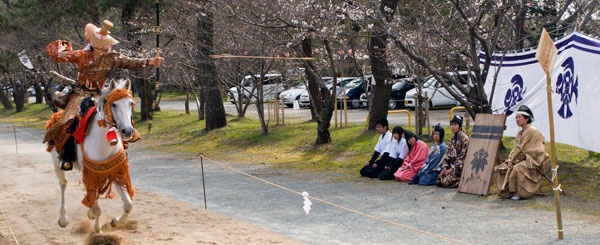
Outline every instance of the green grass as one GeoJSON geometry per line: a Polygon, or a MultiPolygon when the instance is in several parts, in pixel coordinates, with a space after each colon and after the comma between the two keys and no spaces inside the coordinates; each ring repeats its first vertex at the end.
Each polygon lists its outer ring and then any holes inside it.
{"type": "MultiPolygon", "coordinates": [[[[183,92],[162,92],[161,99],[162,100],[185,100],[186,98],[186,94],[183,92]]],[[[193,99],[193,95],[190,95],[192,99],[193,99]]]]}
{"type": "Polygon", "coordinates": [[[27,126],[32,127],[38,129],[44,129],[46,120],[53,114],[52,110],[44,104],[25,104],[26,108],[24,111],[17,113],[15,108],[8,110],[0,110],[0,123],[4,123],[9,124],[20,126],[27,126]]]}
{"type": "Polygon", "coordinates": [[[375,132],[365,131],[363,125],[353,125],[347,128],[331,130],[333,143],[323,147],[312,147],[316,137],[316,122],[287,122],[285,126],[275,126],[271,123],[268,136],[261,136],[259,120],[228,118],[228,126],[208,132],[204,131],[204,121],[196,121],[196,115],[169,111],[162,111],[155,114],[152,127],[152,133],[148,134],[146,121],[135,124],[143,135],[145,144],[152,148],[174,153],[197,154],[201,152],[212,158],[239,162],[256,163],[267,163],[282,164],[286,166],[313,171],[341,171],[348,174],[352,172],[364,162],[364,157],[372,152],[372,143],[377,137],[375,132]]]}
{"type": "MultiPolygon", "coordinates": [[[[205,132],[205,121],[197,121],[197,114],[187,114],[183,112],[161,111],[155,113],[151,133],[147,131],[148,122],[136,122],[136,126],[144,139],[137,144],[149,150],[184,155],[196,155],[201,152],[212,159],[243,163],[263,163],[275,168],[289,168],[318,173],[325,173],[337,180],[355,179],[359,169],[369,159],[378,136],[376,132],[365,130],[365,124],[350,124],[348,128],[330,128],[332,143],[321,147],[314,147],[317,123],[313,122],[286,122],[285,126],[276,126],[271,122],[268,136],[262,136],[259,121],[255,119],[228,117],[228,125],[223,128],[205,132]]],[[[557,144],[557,158],[559,167],[559,179],[562,187],[569,196],[561,201],[567,209],[578,210],[586,214],[600,215],[600,154],[593,154],[590,158],[587,150],[567,145],[557,144]]],[[[51,114],[51,110],[42,105],[29,104],[24,112],[16,113],[14,109],[0,112],[0,123],[14,124],[23,126],[28,124],[36,128],[44,128],[44,123],[51,114]]],[[[527,207],[546,210],[553,205],[553,198],[542,198],[531,202],[527,207]]],[[[506,149],[500,151],[501,160],[506,158],[514,143],[514,138],[504,137],[503,142],[506,149]]],[[[543,190],[551,196],[551,185],[542,179],[543,190]]],[[[449,141],[453,135],[450,129],[446,128],[445,142],[449,141]]],[[[495,180],[494,176],[490,193],[495,193],[495,180]]],[[[550,153],[550,143],[545,145],[550,153]]],[[[414,128],[408,129],[414,132],[414,128]]],[[[545,173],[550,174],[549,170],[545,173]]]]}

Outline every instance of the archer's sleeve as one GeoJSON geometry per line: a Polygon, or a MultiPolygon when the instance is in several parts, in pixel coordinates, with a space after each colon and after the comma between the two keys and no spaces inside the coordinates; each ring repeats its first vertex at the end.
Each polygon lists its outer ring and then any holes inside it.
{"type": "Polygon", "coordinates": [[[149,59],[135,58],[128,57],[122,54],[115,55],[113,68],[118,69],[116,68],[127,69],[142,68],[146,67],[147,64],[149,59]]]}
{"type": "Polygon", "coordinates": [[[47,45],[46,49],[48,53],[55,62],[60,63],[62,62],[79,63],[83,55],[84,50],[80,50],[72,51],[72,47],[70,42],[61,40],[56,40],[47,45]],[[59,53],[64,53],[67,55],[63,58],[59,57],[59,53]]]}

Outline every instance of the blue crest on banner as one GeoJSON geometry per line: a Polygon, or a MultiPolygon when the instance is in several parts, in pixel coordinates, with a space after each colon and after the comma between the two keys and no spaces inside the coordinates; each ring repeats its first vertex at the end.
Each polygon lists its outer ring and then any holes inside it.
{"type": "Polygon", "coordinates": [[[522,101],[527,89],[524,87],[523,82],[521,75],[517,74],[511,78],[512,87],[507,90],[504,101],[505,108],[506,108],[504,112],[507,116],[512,114],[514,112],[510,109],[514,106],[519,102],[522,101]]]}
{"type": "Polygon", "coordinates": [[[558,77],[556,84],[556,93],[560,95],[560,99],[562,103],[558,111],[559,116],[565,119],[567,119],[573,116],[573,113],[570,107],[571,102],[575,99],[575,104],[577,104],[578,90],[578,76],[575,75],[574,64],[572,57],[568,57],[561,65],[563,69],[562,73],[558,77]]]}

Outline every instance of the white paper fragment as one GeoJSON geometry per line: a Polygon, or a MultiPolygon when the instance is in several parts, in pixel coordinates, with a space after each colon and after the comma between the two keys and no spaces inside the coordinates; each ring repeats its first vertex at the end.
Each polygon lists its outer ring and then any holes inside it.
{"type": "Polygon", "coordinates": [[[312,203],[308,197],[309,195],[309,193],[305,192],[303,192],[302,195],[304,199],[303,204],[304,204],[303,208],[306,214],[310,214],[308,213],[310,212],[312,203]]]}

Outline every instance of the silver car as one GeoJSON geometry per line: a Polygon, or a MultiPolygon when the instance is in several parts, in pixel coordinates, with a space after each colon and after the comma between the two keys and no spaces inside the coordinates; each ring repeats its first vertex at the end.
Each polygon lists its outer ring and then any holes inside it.
{"type": "Polygon", "coordinates": [[[306,91],[306,87],[304,84],[300,84],[290,89],[284,91],[280,93],[278,97],[278,102],[279,100],[281,104],[281,98],[285,99],[284,100],[284,104],[288,107],[293,107],[293,105],[294,101],[298,100],[299,101],[301,97],[301,95],[306,91]]]}

